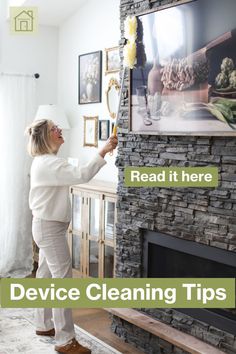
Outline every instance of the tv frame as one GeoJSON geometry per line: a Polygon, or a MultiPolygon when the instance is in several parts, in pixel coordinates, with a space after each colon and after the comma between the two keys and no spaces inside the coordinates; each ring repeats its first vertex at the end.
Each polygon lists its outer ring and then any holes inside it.
{"type": "MultiPolygon", "coordinates": [[[[154,124],[150,125],[150,129],[146,128],[147,129],[134,129],[133,119],[135,119],[134,114],[132,99],[132,84],[133,70],[129,70],[128,76],[129,78],[129,88],[128,92],[129,98],[129,119],[128,124],[129,132],[134,134],[157,135],[178,135],[183,136],[187,135],[194,136],[236,136],[236,130],[234,130],[225,123],[220,122],[213,116],[209,114],[209,118],[214,126],[219,125],[223,126],[224,125],[224,129],[215,131],[211,131],[211,129],[206,129],[201,131],[192,129],[188,131],[182,130],[183,131],[167,130],[160,130],[156,129],[154,124]]],[[[180,0],[180,1],[173,3],[159,6],[150,10],[147,10],[135,15],[139,21],[139,17],[168,9],[175,7],[179,7],[179,6],[193,3],[199,0],[180,0]]],[[[138,57],[140,47],[137,43],[137,55],[138,57]]],[[[236,91],[233,97],[236,97],[236,91]]],[[[236,124],[232,126],[236,128],[236,124]]],[[[236,68],[236,61],[235,63],[235,70],[236,68]]],[[[226,58],[227,54],[226,52],[225,56],[226,58]]],[[[236,23],[235,26],[236,29],[236,23]]]]}

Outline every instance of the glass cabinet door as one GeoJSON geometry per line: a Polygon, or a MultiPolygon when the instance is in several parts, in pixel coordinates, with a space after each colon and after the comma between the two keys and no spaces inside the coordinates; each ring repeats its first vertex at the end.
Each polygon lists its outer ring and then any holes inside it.
{"type": "Polygon", "coordinates": [[[72,262],[72,266],[74,273],[75,277],[83,275],[84,269],[85,269],[83,264],[84,254],[84,240],[83,233],[76,233],[76,231],[72,232],[72,230],[70,230],[68,235],[68,239],[70,250],[72,262]]]}
{"type": "Polygon", "coordinates": [[[99,275],[99,245],[97,241],[93,241],[89,240],[89,274],[87,274],[91,277],[98,277],[99,275]]]}
{"type": "Polygon", "coordinates": [[[72,229],[75,230],[80,231],[82,228],[82,201],[83,203],[82,195],[78,194],[73,194],[72,199],[72,229]]]}
{"type": "Polygon", "coordinates": [[[105,245],[104,250],[104,277],[107,278],[112,278],[114,275],[114,247],[110,247],[112,246],[105,245]]]}
{"type": "Polygon", "coordinates": [[[81,237],[78,235],[72,234],[72,268],[73,268],[80,271],[81,270],[82,270],[81,254],[82,242],[81,237]]]}
{"type": "Polygon", "coordinates": [[[104,220],[104,237],[105,239],[113,241],[114,239],[115,218],[115,202],[107,200],[105,200],[104,220]]]}
{"type": "Polygon", "coordinates": [[[105,193],[98,189],[91,190],[86,188],[76,186],[71,188],[72,204],[72,220],[70,224],[68,235],[69,246],[71,251],[73,274],[76,277],[103,277],[110,278],[114,276],[114,269],[115,259],[114,255],[115,241],[116,206],[116,200],[115,193],[105,193]]]}
{"type": "Polygon", "coordinates": [[[77,191],[76,192],[72,194],[72,214],[71,231],[70,242],[72,262],[72,267],[80,277],[83,272],[83,251],[84,253],[83,246],[83,237],[84,233],[82,232],[83,228],[82,218],[83,208],[83,203],[84,199],[82,193],[81,193],[77,191]]]}
{"type": "Polygon", "coordinates": [[[101,204],[99,199],[95,198],[89,198],[89,235],[96,238],[96,240],[99,236],[100,230],[100,210],[101,204]]]}
{"type": "Polygon", "coordinates": [[[87,275],[90,277],[100,277],[100,254],[101,254],[99,241],[101,236],[101,216],[102,200],[100,195],[93,194],[87,197],[88,213],[87,212],[88,218],[88,222],[87,245],[87,275]]]}
{"type": "Polygon", "coordinates": [[[103,260],[102,265],[103,272],[102,276],[105,277],[109,278],[114,276],[114,251],[115,229],[115,224],[116,220],[115,216],[116,210],[116,204],[114,199],[110,197],[105,196],[104,201],[104,210],[103,223],[104,223],[102,239],[101,241],[102,249],[103,260]]]}

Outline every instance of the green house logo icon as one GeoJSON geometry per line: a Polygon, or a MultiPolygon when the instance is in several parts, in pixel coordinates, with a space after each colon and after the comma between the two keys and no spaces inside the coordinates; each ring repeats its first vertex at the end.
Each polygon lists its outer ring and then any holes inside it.
{"type": "Polygon", "coordinates": [[[14,19],[15,23],[15,31],[26,32],[32,32],[34,28],[34,23],[33,11],[29,10],[30,11],[26,11],[24,10],[16,16],[15,17],[14,19]]]}
{"type": "Polygon", "coordinates": [[[37,32],[38,24],[38,12],[36,7],[11,7],[10,10],[11,34],[31,34],[37,32]]]}

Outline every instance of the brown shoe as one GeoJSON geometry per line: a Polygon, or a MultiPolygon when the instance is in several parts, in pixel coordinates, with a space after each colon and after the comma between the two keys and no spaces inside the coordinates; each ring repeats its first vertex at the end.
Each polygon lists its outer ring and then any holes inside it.
{"type": "Polygon", "coordinates": [[[47,336],[55,336],[55,329],[53,328],[47,331],[42,331],[36,330],[36,335],[47,336]]]}
{"type": "Polygon", "coordinates": [[[55,346],[55,350],[60,353],[71,354],[91,354],[91,350],[79,344],[75,338],[73,338],[69,343],[63,346],[55,346]]]}

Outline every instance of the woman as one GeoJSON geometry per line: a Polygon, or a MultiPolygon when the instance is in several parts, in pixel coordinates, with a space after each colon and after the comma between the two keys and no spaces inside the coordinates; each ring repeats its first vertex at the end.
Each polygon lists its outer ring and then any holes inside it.
{"type": "MultiPolygon", "coordinates": [[[[28,152],[34,158],[31,169],[31,186],[29,200],[30,207],[33,215],[33,223],[32,227],[33,237],[39,248],[39,263],[36,278],[72,278],[72,270],[71,259],[67,242],[66,235],[71,216],[70,202],[69,197],[69,186],[75,184],[85,183],[92,179],[96,174],[106,163],[104,159],[106,154],[116,148],[117,144],[117,137],[111,136],[107,141],[104,146],[90,163],[83,167],[75,167],[67,163],[65,159],[57,157],[57,153],[60,147],[64,142],[61,129],[51,121],[46,119],[35,121],[27,130],[29,137],[28,152]]],[[[92,353],[89,349],[82,346],[76,341],[71,309],[63,309],[59,308],[53,309],[36,309],[36,334],[50,336],[55,335],[56,343],[55,350],[60,353],[69,353],[73,354],[82,353],[92,353]]]]}

